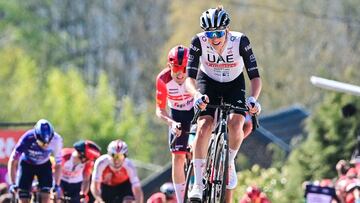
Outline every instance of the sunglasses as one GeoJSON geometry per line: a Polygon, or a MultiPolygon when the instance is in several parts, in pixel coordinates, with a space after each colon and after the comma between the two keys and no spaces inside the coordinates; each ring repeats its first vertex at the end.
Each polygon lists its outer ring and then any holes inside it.
{"type": "Polygon", "coordinates": [[[114,160],[121,160],[125,158],[125,155],[121,153],[115,153],[111,154],[111,155],[114,160]]]}
{"type": "Polygon", "coordinates": [[[220,38],[224,36],[226,32],[225,28],[224,30],[207,31],[205,31],[205,34],[207,38],[211,39],[216,38],[220,38]]]}
{"type": "Polygon", "coordinates": [[[184,72],[185,74],[186,70],[186,67],[184,66],[180,66],[172,64],[169,66],[171,66],[171,70],[175,73],[180,72],[184,72]]]}
{"type": "Polygon", "coordinates": [[[48,143],[43,142],[40,140],[36,140],[37,144],[41,147],[44,148],[48,146],[50,144],[48,143]]]}

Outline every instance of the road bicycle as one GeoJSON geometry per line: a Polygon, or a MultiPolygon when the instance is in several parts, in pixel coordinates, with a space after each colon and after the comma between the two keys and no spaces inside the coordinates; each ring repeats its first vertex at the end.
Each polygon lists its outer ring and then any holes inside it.
{"type": "MultiPolygon", "coordinates": [[[[249,108],[243,108],[239,107],[223,102],[222,98],[219,105],[212,105],[208,104],[206,108],[216,108],[218,111],[218,117],[215,127],[215,129],[211,136],[208,147],[205,170],[203,174],[203,182],[204,186],[202,202],[216,203],[219,202],[221,203],[225,201],[225,197],[226,185],[228,181],[228,161],[229,163],[228,133],[227,122],[229,114],[234,110],[238,111],[247,112],[249,108]]],[[[190,202],[199,202],[197,201],[190,201],[188,195],[191,191],[193,184],[193,178],[194,174],[193,169],[193,164],[191,161],[186,177],[186,182],[184,200],[185,203],[190,202]]],[[[252,118],[253,128],[253,132],[258,126],[258,121],[255,114],[252,118]]],[[[198,110],[193,118],[192,123],[196,123],[198,117],[200,113],[200,110],[198,110]]]]}

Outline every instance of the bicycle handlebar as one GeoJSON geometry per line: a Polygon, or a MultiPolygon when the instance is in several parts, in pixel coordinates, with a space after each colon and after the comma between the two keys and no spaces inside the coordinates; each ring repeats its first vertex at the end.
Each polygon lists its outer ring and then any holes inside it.
{"type": "MultiPolygon", "coordinates": [[[[222,110],[228,111],[229,110],[235,110],[244,112],[248,112],[249,110],[248,108],[244,108],[236,106],[230,104],[224,103],[225,104],[215,105],[208,104],[206,108],[218,108],[222,110]]],[[[251,116],[252,124],[252,132],[256,130],[259,126],[259,121],[258,123],[257,115],[255,114],[251,116]]],[[[202,110],[201,109],[197,109],[193,118],[191,122],[191,124],[195,124],[197,121],[198,117],[199,117],[202,110]]]]}

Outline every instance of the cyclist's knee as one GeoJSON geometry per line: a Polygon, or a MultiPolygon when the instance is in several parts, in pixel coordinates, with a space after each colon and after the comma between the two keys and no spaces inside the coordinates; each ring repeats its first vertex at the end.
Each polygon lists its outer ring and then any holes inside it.
{"type": "Polygon", "coordinates": [[[184,163],[186,159],[186,154],[184,153],[180,153],[182,154],[174,154],[173,158],[174,162],[180,163],[184,163]]]}
{"type": "Polygon", "coordinates": [[[241,122],[237,119],[231,119],[233,120],[229,120],[228,123],[229,132],[232,133],[233,131],[236,135],[237,134],[243,135],[243,128],[244,122],[241,122]]]}
{"type": "Polygon", "coordinates": [[[20,199],[30,199],[31,197],[30,192],[27,190],[23,190],[21,189],[18,191],[18,195],[20,199]]]}
{"type": "Polygon", "coordinates": [[[201,118],[198,122],[198,127],[200,131],[200,132],[204,132],[206,133],[211,132],[213,126],[211,125],[213,125],[213,121],[212,117],[203,117],[205,118],[201,118]]]}

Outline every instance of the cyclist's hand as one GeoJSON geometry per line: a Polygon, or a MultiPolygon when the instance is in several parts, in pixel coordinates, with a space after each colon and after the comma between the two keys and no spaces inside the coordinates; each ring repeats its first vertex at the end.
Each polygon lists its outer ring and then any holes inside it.
{"type": "Polygon", "coordinates": [[[62,196],[62,191],[60,186],[59,185],[55,185],[52,189],[54,195],[55,193],[56,197],[57,198],[58,198],[62,196]]]}
{"type": "Polygon", "coordinates": [[[256,115],[260,114],[261,110],[261,106],[260,103],[257,102],[255,98],[251,96],[252,97],[247,98],[246,103],[246,104],[249,109],[249,113],[252,115],[256,114],[256,115]]]}
{"type": "Polygon", "coordinates": [[[199,109],[204,110],[205,110],[206,107],[209,102],[209,97],[206,95],[200,94],[202,93],[197,93],[194,98],[195,100],[194,106],[199,109]]]}
{"type": "Polygon", "coordinates": [[[95,203],[105,203],[105,201],[101,199],[97,199],[96,198],[95,203]]]}
{"type": "Polygon", "coordinates": [[[181,123],[177,122],[173,122],[171,128],[172,135],[173,134],[177,136],[177,137],[181,135],[181,123]]]}
{"type": "Polygon", "coordinates": [[[9,192],[15,194],[18,188],[15,184],[11,184],[9,187],[9,192]]]}
{"type": "Polygon", "coordinates": [[[80,194],[80,203],[87,203],[89,200],[89,196],[84,194],[80,194]]]}

